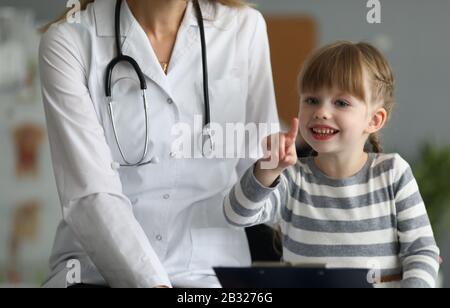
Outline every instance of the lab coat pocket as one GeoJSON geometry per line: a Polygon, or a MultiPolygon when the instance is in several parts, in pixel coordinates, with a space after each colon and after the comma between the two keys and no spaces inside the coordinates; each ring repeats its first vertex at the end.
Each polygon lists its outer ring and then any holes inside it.
{"type": "Polygon", "coordinates": [[[200,228],[191,230],[192,242],[192,256],[190,265],[190,269],[195,271],[200,270],[207,270],[217,266],[245,266],[250,264],[250,257],[247,239],[244,230],[233,229],[229,228],[200,228]]]}

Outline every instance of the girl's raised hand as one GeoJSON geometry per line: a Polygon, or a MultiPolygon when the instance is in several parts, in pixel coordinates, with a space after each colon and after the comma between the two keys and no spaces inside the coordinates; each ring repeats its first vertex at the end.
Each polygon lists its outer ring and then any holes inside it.
{"type": "Polygon", "coordinates": [[[293,118],[290,128],[288,132],[282,132],[268,136],[263,140],[264,159],[261,160],[260,169],[275,170],[281,173],[285,169],[296,164],[297,160],[296,144],[295,143],[299,128],[299,122],[298,118],[293,118]]]}

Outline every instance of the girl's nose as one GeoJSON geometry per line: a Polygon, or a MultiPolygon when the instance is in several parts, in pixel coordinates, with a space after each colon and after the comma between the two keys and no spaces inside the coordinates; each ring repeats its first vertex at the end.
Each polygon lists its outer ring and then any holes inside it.
{"type": "Polygon", "coordinates": [[[330,113],[324,104],[320,106],[319,106],[315,112],[314,114],[314,118],[317,119],[330,119],[331,117],[330,113]]]}

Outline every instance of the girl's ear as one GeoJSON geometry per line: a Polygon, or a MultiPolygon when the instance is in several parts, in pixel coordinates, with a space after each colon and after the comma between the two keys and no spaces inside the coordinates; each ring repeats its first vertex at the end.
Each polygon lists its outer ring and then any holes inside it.
{"type": "Polygon", "coordinates": [[[368,134],[372,134],[378,132],[385,125],[387,118],[387,112],[385,108],[378,108],[372,116],[371,121],[369,124],[367,131],[368,134]]]}

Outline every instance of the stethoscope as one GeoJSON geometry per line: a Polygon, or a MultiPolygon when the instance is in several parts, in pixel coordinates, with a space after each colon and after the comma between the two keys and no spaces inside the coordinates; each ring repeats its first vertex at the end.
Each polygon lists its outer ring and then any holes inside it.
{"type": "MultiPolygon", "coordinates": [[[[153,163],[157,163],[156,159],[145,160],[148,154],[149,138],[148,111],[149,107],[146,98],[146,92],[147,86],[144,75],[141,69],[137,63],[133,58],[122,53],[120,37],[120,19],[122,0],[117,0],[115,11],[115,40],[117,52],[117,56],[109,63],[106,70],[105,87],[105,92],[108,103],[109,114],[115,139],[121,156],[124,162],[120,167],[135,167],[147,165],[153,163]],[[111,84],[112,74],[115,66],[121,62],[125,62],[130,64],[134,69],[139,79],[140,87],[142,94],[143,105],[145,113],[145,142],[142,156],[137,162],[133,163],[126,159],[125,154],[121,146],[118,136],[114,119],[114,114],[111,84]]],[[[207,54],[203,18],[200,6],[198,0],[193,0],[193,4],[196,11],[196,15],[200,32],[202,53],[203,85],[204,107],[204,125],[202,129],[201,144],[202,155],[206,157],[214,151],[214,144],[212,132],[210,125],[210,110],[208,84],[207,54]]]]}

